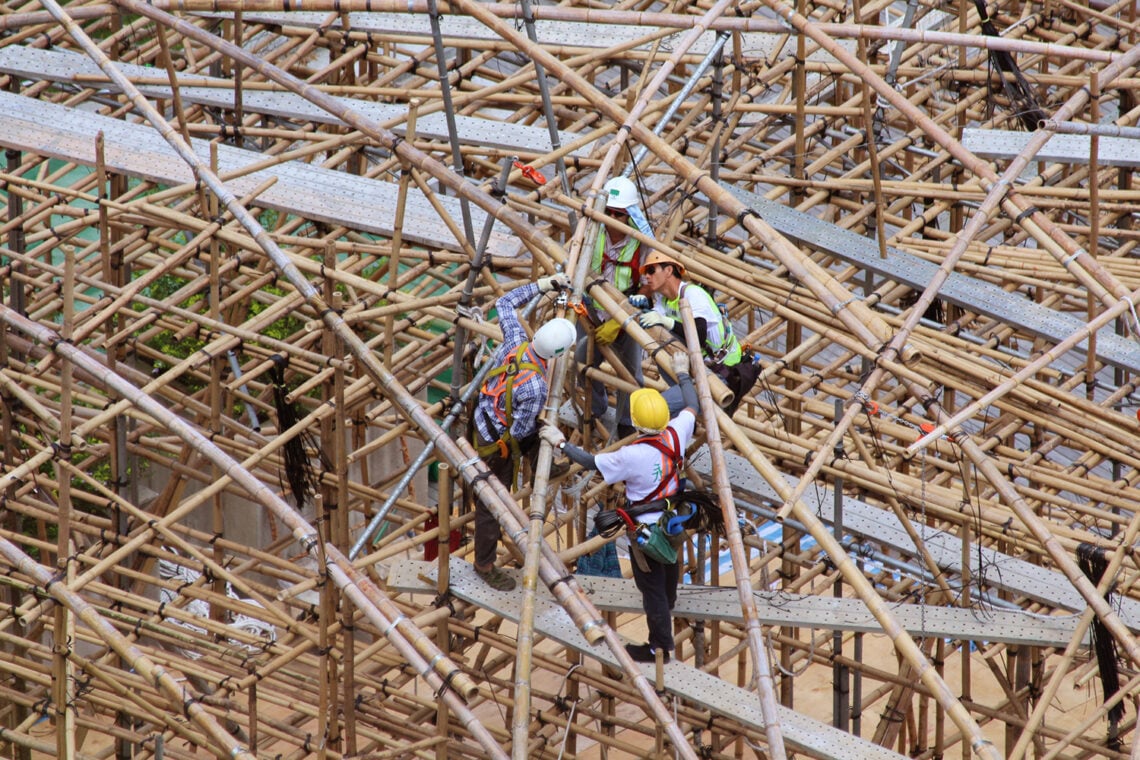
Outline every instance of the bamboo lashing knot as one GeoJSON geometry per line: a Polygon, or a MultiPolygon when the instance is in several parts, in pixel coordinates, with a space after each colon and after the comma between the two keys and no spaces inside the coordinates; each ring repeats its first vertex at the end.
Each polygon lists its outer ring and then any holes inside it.
{"type": "Polygon", "coordinates": [[[743,226],[744,219],[748,216],[754,216],[760,220],[761,217],[758,211],[751,207],[746,207],[739,212],[736,216],[737,223],[743,226]]]}
{"type": "Polygon", "coordinates": [[[831,308],[832,314],[835,315],[855,301],[861,300],[862,296],[854,295],[850,297],[850,298],[835,305],[831,308]]]}
{"type": "Polygon", "coordinates": [[[435,694],[436,698],[441,698],[446,690],[452,688],[451,682],[460,671],[458,668],[454,668],[445,675],[441,681],[441,685],[435,694]]]}
{"type": "Polygon", "coordinates": [[[1037,207],[1031,205],[1025,209],[1016,216],[1014,220],[1015,224],[1020,224],[1023,219],[1039,211],[1037,207]]]}
{"type": "Polygon", "coordinates": [[[453,616],[456,614],[456,610],[454,606],[454,600],[452,596],[449,592],[444,592],[437,595],[431,602],[432,607],[438,609],[446,606],[453,616]]]}
{"type": "Polygon", "coordinates": [[[407,618],[401,613],[396,615],[389,623],[389,624],[383,631],[383,636],[388,637],[392,630],[394,630],[400,622],[407,618]]]}
{"type": "Polygon", "coordinates": [[[1079,248],[1078,250],[1071,254],[1067,258],[1063,259],[1061,263],[1064,268],[1068,269],[1071,263],[1079,256],[1085,252],[1079,248]]]}
{"type": "Polygon", "coordinates": [[[1140,318],[1137,314],[1134,302],[1130,295],[1126,295],[1121,299],[1127,302],[1132,319],[1132,329],[1134,334],[1140,333],[1140,318]]]}

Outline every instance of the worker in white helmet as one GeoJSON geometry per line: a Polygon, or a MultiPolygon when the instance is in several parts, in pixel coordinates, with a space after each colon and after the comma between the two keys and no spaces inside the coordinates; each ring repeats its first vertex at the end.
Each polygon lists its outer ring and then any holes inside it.
{"type": "MultiPolygon", "coordinates": [[[[513,289],[499,298],[496,304],[503,341],[492,359],[495,367],[488,373],[475,407],[474,428],[476,449],[493,474],[510,489],[515,489],[521,461],[532,454],[537,442],[536,425],[548,395],[547,373],[549,360],[565,353],[576,342],[576,330],[569,320],[557,317],[543,324],[530,341],[516,311],[539,294],[569,288],[567,275],[559,273],[513,289]]],[[[484,581],[497,590],[509,590],[515,587],[515,579],[494,565],[501,531],[497,518],[478,500],[475,505],[475,570],[484,581]]]]}
{"type": "MultiPolygon", "coordinates": [[[[637,292],[640,284],[640,268],[643,250],[640,240],[615,225],[601,225],[592,254],[591,269],[624,294],[631,295],[637,292]]],[[[595,305],[589,312],[595,329],[595,342],[604,345],[609,345],[639,386],[642,381],[642,347],[620,328],[620,324],[595,305]]],[[[640,196],[634,183],[628,177],[612,177],[604,186],[607,216],[652,238],[653,232],[640,206],[640,196]]],[[[616,420],[618,437],[625,437],[633,432],[629,409],[629,393],[619,390],[616,395],[616,420]]],[[[609,404],[606,386],[600,381],[595,380],[590,383],[590,403],[592,416],[604,416],[609,404]]],[[[597,367],[602,361],[601,352],[596,350],[591,358],[587,356],[588,342],[580,339],[575,358],[579,365],[597,367]]]]}

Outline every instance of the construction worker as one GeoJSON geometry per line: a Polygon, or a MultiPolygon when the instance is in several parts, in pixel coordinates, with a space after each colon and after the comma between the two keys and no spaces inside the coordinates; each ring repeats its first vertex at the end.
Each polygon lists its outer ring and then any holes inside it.
{"type": "MultiPolygon", "coordinates": [[[[593,253],[591,269],[627,296],[638,291],[640,279],[641,244],[638,239],[622,230],[602,225],[599,230],[593,253]]],[[[596,344],[611,346],[620,362],[632,375],[636,384],[640,385],[643,379],[641,346],[620,328],[620,324],[603,311],[595,307],[590,310],[591,321],[596,327],[594,335],[596,344]]],[[[633,182],[625,177],[613,177],[605,184],[603,190],[606,200],[606,215],[631,227],[652,238],[653,232],[640,206],[639,192],[633,182]]],[[[629,411],[629,393],[619,390],[616,394],[616,427],[619,438],[633,433],[629,411]]],[[[603,417],[609,405],[607,387],[600,380],[591,380],[589,397],[592,416],[603,417]]],[[[581,368],[586,365],[588,348],[583,325],[575,358],[581,368]]],[[[588,365],[595,368],[601,364],[603,358],[600,351],[595,350],[588,365]]]]}
{"type": "MultiPolygon", "coordinates": [[[[685,451],[693,437],[697,416],[698,401],[689,373],[689,362],[686,353],[677,353],[671,359],[686,406],[671,419],[665,399],[657,390],[641,388],[630,395],[631,421],[642,437],[613,451],[593,455],[567,442],[559,428],[548,425],[542,427],[539,436],[584,469],[597,469],[607,484],[624,483],[627,503],[624,509],[600,513],[595,519],[600,535],[612,534],[602,521],[609,517],[608,525],[627,528],[631,532],[630,554],[633,577],[641,594],[648,628],[648,642],[644,644],[626,644],[626,650],[635,661],[652,662],[660,650],[666,663],[670,660],[674,646],[671,611],[675,605],[679,575],[676,551],[659,529],[664,514],[672,515],[669,521],[679,526],[694,515],[707,527],[707,514],[697,515],[697,507],[674,514],[670,499],[683,489],[682,471],[685,451]]],[[[711,515],[711,522],[719,522],[717,515],[711,515]]]]}
{"type": "MultiPolygon", "coordinates": [[[[537,419],[546,402],[548,362],[574,345],[576,338],[575,328],[569,320],[557,317],[543,324],[530,341],[517,315],[518,309],[540,294],[568,288],[569,281],[565,274],[559,273],[513,289],[498,299],[496,305],[503,341],[492,359],[496,366],[488,374],[477,401],[474,414],[474,429],[476,449],[493,474],[512,490],[516,487],[521,461],[532,454],[537,438],[536,431],[537,419]]],[[[516,580],[494,565],[501,531],[498,521],[485,505],[477,501],[475,507],[475,571],[487,584],[499,590],[512,590],[516,580]]]]}
{"type": "MultiPolygon", "coordinates": [[[[724,383],[732,396],[723,407],[730,417],[757,380],[761,367],[750,353],[744,352],[734,333],[727,315],[704,288],[694,283],[683,281],[687,271],[680,262],[654,249],[645,257],[641,269],[641,282],[652,298],[648,303],[636,295],[629,299],[634,306],[651,307],[638,316],[638,322],[645,329],[655,326],[664,327],[683,343],[685,339],[679,301],[684,298],[690,306],[706,367],[724,383]]],[[[678,411],[684,406],[680,390],[674,385],[664,393],[671,412],[678,411]]]]}

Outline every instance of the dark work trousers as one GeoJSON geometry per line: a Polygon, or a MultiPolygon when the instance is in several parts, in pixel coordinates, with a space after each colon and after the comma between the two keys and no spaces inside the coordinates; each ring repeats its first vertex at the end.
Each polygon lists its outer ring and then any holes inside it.
{"type": "MultiPolygon", "coordinates": [[[[488,508],[477,498],[475,504],[474,555],[476,569],[485,569],[494,564],[501,535],[501,527],[498,521],[488,508]]],[[[516,485],[512,478],[513,466],[510,456],[504,457],[497,453],[484,455],[483,460],[494,476],[513,492],[516,485]]],[[[533,434],[518,442],[521,458],[526,459],[534,449],[537,441],[537,435],[533,434]]],[[[482,446],[489,442],[477,440],[477,445],[482,446]]],[[[482,437],[476,434],[477,439],[482,437]]]]}
{"type": "MultiPolygon", "coordinates": [[[[619,333],[611,347],[627,370],[633,375],[635,383],[640,386],[643,380],[642,361],[643,350],[635,340],[623,331],[619,333]]],[[[609,405],[607,389],[601,380],[589,380],[591,416],[600,417],[604,415],[609,405]]],[[[632,426],[629,407],[629,392],[618,390],[616,394],[616,423],[622,426],[632,426]]],[[[579,341],[576,349],[575,358],[581,373],[585,375],[588,343],[581,320],[578,324],[579,341]]],[[[595,344],[590,366],[597,369],[604,360],[600,348],[595,344]]]]}
{"type": "Polygon", "coordinates": [[[643,607],[646,615],[648,631],[648,643],[652,648],[673,652],[674,643],[671,613],[676,601],[679,576],[679,565],[675,563],[665,564],[647,556],[639,549],[631,547],[631,553],[636,552],[642,555],[648,569],[643,571],[637,557],[631,556],[631,563],[635,582],[642,595],[643,607]]]}

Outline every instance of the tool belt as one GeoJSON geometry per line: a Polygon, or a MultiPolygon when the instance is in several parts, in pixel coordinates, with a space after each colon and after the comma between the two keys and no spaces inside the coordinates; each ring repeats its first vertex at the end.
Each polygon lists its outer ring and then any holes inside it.
{"type": "MultiPolygon", "coordinates": [[[[704,491],[683,488],[669,497],[628,505],[623,508],[600,511],[595,518],[595,527],[599,535],[614,538],[624,529],[630,534],[632,554],[635,558],[642,552],[662,562],[671,563],[677,561],[676,549],[683,543],[687,532],[709,532],[724,536],[723,516],[716,498],[704,491]],[[653,524],[638,523],[637,518],[653,512],[661,512],[660,518],[653,524]]],[[[644,563],[638,562],[645,569],[644,563]]]]}

